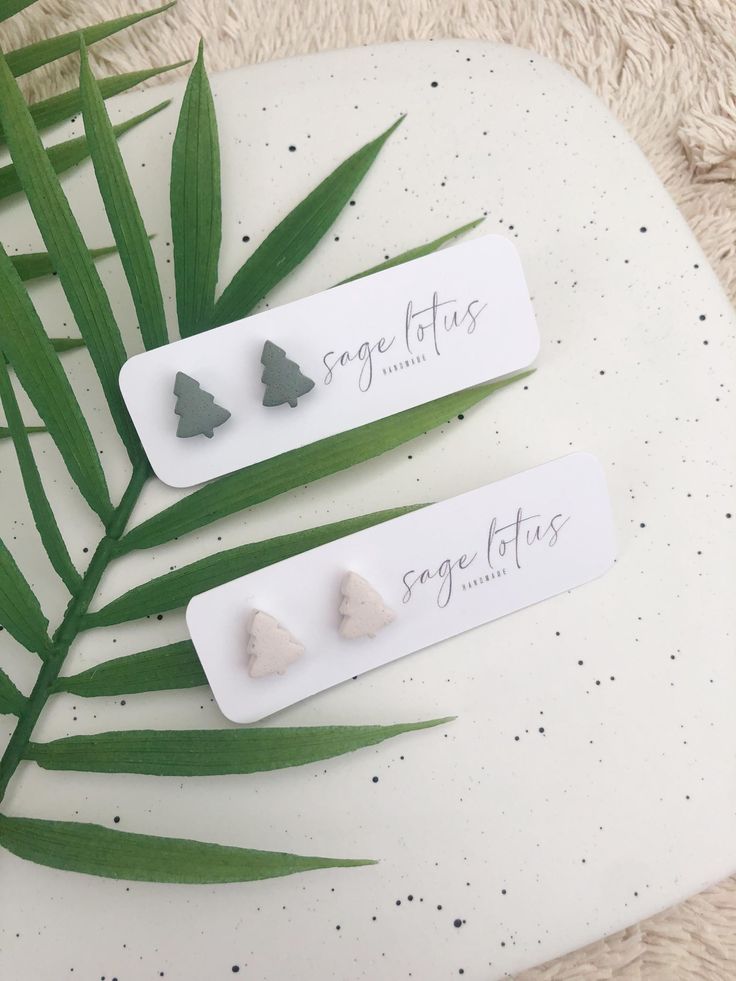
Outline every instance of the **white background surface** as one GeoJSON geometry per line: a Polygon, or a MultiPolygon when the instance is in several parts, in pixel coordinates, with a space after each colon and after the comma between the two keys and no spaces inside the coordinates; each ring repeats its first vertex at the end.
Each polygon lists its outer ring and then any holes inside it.
{"type": "MultiPolygon", "coordinates": [[[[139,581],[213,550],[379,507],[453,495],[581,447],[595,452],[606,469],[616,514],[620,560],[609,576],[342,686],[279,715],[279,724],[397,721],[457,713],[457,722],[321,765],[259,776],[186,780],[44,773],[30,763],[19,772],[5,806],[10,813],[97,821],[128,830],[188,836],[256,847],[381,859],[378,867],[329,871],[250,885],[198,888],[117,883],[39,869],[0,852],[0,970],[7,976],[107,978],[226,978],[236,964],[244,977],[383,978],[494,978],[575,947],[650,914],[733,870],[736,802],[732,577],[735,529],[732,383],[734,316],[691,234],[635,146],[584,87],[535,55],[493,45],[447,42],[360,50],[266,65],[221,77],[214,84],[223,143],[225,208],[223,284],[276,220],[339,161],[405,111],[409,114],[323,245],[271,302],[304,296],[481,213],[520,249],[542,336],[538,374],[439,431],[366,466],[217,525],[164,550],[132,556],[105,578],[99,604],[139,581]]],[[[222,725],[205,690],[89,702],[60,695],[45,714],[37,739],[117,727],[222,725]]],[[[175,109],[123,144],[163,270],[170,277],[165,184],[175,109]]],[[[0,446],[4,506],[0,523],[53,617],[64,607],[20,500],[12,450],[0,446]]],[[[184,637],[183,616],[86,634],[70,657],[69,670],[184,637]]],[[[80,562],[99,534],[92,519],[85,521],[51,447],[44,462],[63,507],[63,524],[80,562]]],[[[87,174],[64,181],[94,245],[109,241],[87,174]]],[[[119,485],[124,477],[105,413],[99,409],[92,417],[107,470],[119,485]]],[[[102,401],[82,354],[66,360],[87,409],[102,401]]],[[[18,248],[40,247],[20,203],[3,211],[18,248]]],[[[26,689],[36,665],[3,637],[3,663],[26,689]]],[[[35,290],[53,334],[69,316],[55,289],[35,290]]],[[[147,496],[135,518],[144,517],[178,495],[160,486],[147,496]]],[[[117,267],[109,261],[103,270],[132,325],[117,267]]],[[[160,91],[127,100],[132,109],[155,102],[160,91]]]]}

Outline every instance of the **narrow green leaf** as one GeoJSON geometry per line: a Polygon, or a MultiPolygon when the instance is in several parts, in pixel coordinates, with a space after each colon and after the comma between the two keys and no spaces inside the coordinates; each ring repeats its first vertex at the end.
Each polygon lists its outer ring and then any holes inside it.
{"type": "Polygon", "coordinates": [[[80,84],[84,123],[91,157],[105,209],[118,249],[138,318],[140,331],[146,348],[151,349],[167,343],[168,339],[161,289],[150,242],[117,142],[113,127],[106,111],[102,94],[91,72],[86,47],[82,41],[81,53],[80,84]]]}
{"type": "Polygon", "coordinates": [[[170,203],[178,321],[181,337],[189,336],[211,325],[221,240],[221,202],[219,141],[214,104],[204,64],[203,45],[200,41],[197,59],[186,87],[173,146],[170,185],[170,203]]]}
{"type": "Polygon", "coordinates": [[[0,22],[9,19],[10,17],[36,2],[36,0],[0,0],[0,22]]]}
{"type": "Polygon", "coordinates": [[[112,508],[101,464],[88,427],[66,376],[25,289],[4,250],[0,244],[0,351],[4,352],[56,444],[74,481],[89,504],[104,522],[111,516],[112,508]]]}
{"type": "MultiPolygon", "coordinates": [[[[79,164],[89,156],[89,151],[86,137],[79,137],[50,146],[46,151],[48,160],[54,172],[60,174],[79,164]]],[[[16,164],[10,164],[0,168],[0,200],[24,190],[23,181],[16,164]]],[[[116,135],[120,136],[169,106],[169,101],[165,101],[113,127],[116,135]]]]}
{"type": "Polygon", "coordinates": [[[233,579],[341,537],[386,521],[412,510],[418,506],[389,509],[233,548],[197,561],[132,589],[100,610],[86,615],[81,621],[81,629],[111,625],[183,607],[194,595],[233,579]]]}
{"type": "Polygon", "coordinates": [[[375,864],[369,860],[312,857],[240,848],[191,840],[137,834],[112,830],[95,824],[0,816],[0,845],[17,856],[44,866],[116,879],[153,882],[208,884],[258,880],[324,868],[347,867],[375,864]]]}
{"type": "Polygon", "coordinates": [[[48,623],[34,594],[4,543],[0,539],[0,626],[4,627],[26,649],[37,653],[45,658],[48,652],[49,640],[46,630],[48,623]]]}
{"type": "Polygon", "coordinates": [[[0,668],[0,714],[11,714],[19,716],[25,707],[26,699],[7,675],[0,668]]]}
{"type": "Polygon", "coordinates": [[[71,594],[78,588],[81,579],[72,562],[45,492],[21,415],[4,357],[0,354],[0,399],[13,440],[25,490],[38,532],[53,567],[71,594]]]}
{"type": "MultiPolygon", "coordinates": [[[[30,112],[38,131],[58,124],[81,112],[81,91],[77,88],[29,105],[30,112]]],[[[130,89],[159,74],[165,73],[183,66],[188,62],[183,61],[169,65],[109,76],[99,80],[98,84],[103,98],[107,99],[130,89]]],[[[4,142],[4,133],[0,127],[0,142],[4,142]]]]}
{"type": "Polygon", "coordinates": [[[201,776],[231,774],[246,774],[302,765],[335,757],[376,744],[405,733],[434,727],[449,722],[450,717],[413,723],[381,725],[272,728],[249,728],[218,730],[148,730],[116,731],[62,738],[48,743],[29,743],[24,757],[46,769],[115,773],[130,773],[165,776],[201,776]]]}
{"type": "Polygon", "coordinates": [[[112,659],[72,676],[58,678],[54,688],[55,692],[68,692],[84,697],[111,696],[197,687],[207,685],[207,679],[191,641],[183,640],[166,646],[112,659]]]}
{"type": "Polygon", "coordinates": [[[53,167],[41,142],[17,83],[10,73],[6,60],[0,54],[0,120],[4,128],[12,157],[33,213],[81,334],[85,341],[101,382],[114,422],[131,458],[136,460],[140,453],[138,440],[124,405],[118,384],[118,373],[126,358],[123,342],[106,293],[53,167]]]}
{"type": "Polygon", "coordinates": [[[373,163],[384,144],[405,117],[401,117],[377,138],[365,145],[344,161],[301,202],[267,237],[238,271],[215,304],[214,325],[220,325],[242,318],[309,254],[332,225],[373,163]]]}
{"type": "MultiPolygon", "coordinates": [[[[26,433],[32,434],[33,433],[45,432],[48,430],[43,426],[26,426],[24,428],[26,433]]],[[[0,439],[11,438],[11,433],[9,428],[4,426],[0,426],[0,439]]]]}
{"type": "Polygon", "coordinates": [[[130,530],[120,542],[120,554],[166,543],[229,515],[378,456],[441,425],[507,385],[526,377],[532,372],[523,372],[512,377],[452,394],[347,432],[338,434],[243,469],[213,482],[196,491],[130,530]]]}
{"type": "MultiPolygon", "coordinates": [[[[21,280],[25,282],[53,274],[55,271],[48,253],[43,252],[10,255],[10,259],[16,270],[21,280]]],[[[111,246],[89,250],[93,259],[101,258],[114,254],[117,250],[115,246],[111,246]]],[[[84,346],[81,340],[77,346],[84,346]]]]}
{"type": "Polygon", "coordinates": [[[335,285],[341,285],[374,274],[432,253],[450,241],[472,230],[485,221],[484,216],[457,228],[427,243],[406,251],[379,264],[347,278],[335,285]]]}
{"type": "Polygon", "coordinates": [[[80,338],[51,338],[50,340],[53,348],[56,352],[62,353],[73,350],[85,347],[84,341],[80,338]]]}
{"type": "Polygon", "coordinates": [[[76,30],[31,44],[10,52],[6,56],[9,70],[17,77],[79,50],[80,36],[88,46],[119,32],[141,21],[165,11],[174,5],[173,1],[158,8],[114,19],[81,29],[76,30]]]}

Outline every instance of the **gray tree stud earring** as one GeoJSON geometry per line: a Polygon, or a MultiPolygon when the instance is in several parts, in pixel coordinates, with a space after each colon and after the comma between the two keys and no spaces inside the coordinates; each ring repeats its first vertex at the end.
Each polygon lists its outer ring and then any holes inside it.
{"type": "Polygon", "coordinates": [[[208,438],[213,438],[214,430],[230,418],[231,413],[214,402],[214,396],[201,389],[200,384],[194,379],[182,372],[177,372],[173,391],[177,399],[174,413],[180,417],[176,437],[186,438],[202,434],[208,438]]]}
{"type": "Polygon", "coordinates": [[[303,374],[296,363],[287,358],[284,350],[268,340],[264,343],[261,360],[264,369],[261,380],[266,385],[262,405],[270,407],[287,403],[294,409],[297,405],[298,399],[314,388],[314,381],[303,374]]]}
{"type": "Polygon", "coordinates": [[[377,632],[395,619],[395,613],[385,605],[381,596],[366,580],[351,570],[344,576],[341,587],[342,599],[339,609],[342,618],[339,628],[340,635],[346,639],[355,639],[363,637],[374,637],[377,632]]]}
{"type": "Polygon", "coordinates": [[[304,647],[273,617],[261,611],[256,611],[252,619],[247,646],[248,670],[252,679],[274,674],[283,675],[291,664],[300,658],[304,652],[304,647]]]}

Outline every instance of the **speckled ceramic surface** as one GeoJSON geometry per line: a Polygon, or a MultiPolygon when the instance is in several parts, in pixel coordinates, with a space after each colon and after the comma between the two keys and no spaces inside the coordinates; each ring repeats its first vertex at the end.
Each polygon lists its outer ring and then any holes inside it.
{"type": "MultiPolygon", "coordinates": [[[[225,217],[221,281],[225,281],[277,218],[343,157],[406,111],[407,118],[320,249],[270,301],[298,298],[487,211],[487,226],[514,238],[525,266],[543,340],[537,373],[525,387],[511,388],[445,429],[363,467],[212,527],[167,549],[131,557],[103,582],[102,599],[213,549],[382,506],[443,498],[580,448],[595,452],[606,469],[618,527],[620,554],[615,570],[596,582],[379,670],[279,715],[280,724],[394,721],[457,713],[448,729],[418,733],[340,760],[258,776],[181,780],[42,772],[30,763],[17,775],[6,803],[9,813],[90,820],[121,828],[302,852],[379,858],[377,867],[321,872],[268,882],[212,888],[117,883],[41,869],[0,852],[0,974],[9,978],[225,979],[234,973],[258,979],[497,978],[592,940],[673,903],[736,868],[736,801],[732,573],[736,539],[733,442],[734,316],[699,247],[637,148],[590,93],[559,68],[523,51],[487,44],[445,42],[366,48],[261,66],[218,77],[214,85],[223,144],[225,217]]],[[[89,701],[59,695],[42,720],[40,738],[114,727],[221,725],[206,688],[187,692],[89,701]]],[[[174,107],[123,145],[171,294],[165,189],[174,107]]],[[[11,448],[0,446],[3,503],[0,524],[53,617],[63,606],[24,509],[11,448]]],[[[87,633],[73,651],[70,669],[182,637],[183,617],[87,633]]],[[[119,486],[123,476],[97,386],[81,354],[65,361],[91,416],[108,474],[119,486]]],[[[98,532],[80,516],[56,452],[44,443],[44,469],[78,560],[98,532]]],[[[87,170],[64,181],[91,242],[109,237],[87,170]]],[[[4,238],[21,250],[40,245],[22,202],[3,209],[4,238]]],[[[52,285],[33,290],[51,332],[60,334],[69,314],[52,285]]],[[[4,638],[1,656],[18,683],[29,687],[34,664],[4,638]]],[[[134,323],[115,261],[102,269],[128,324],[134,323]]],[[[178,496],[160,485],[141,503],[140,517],[178,496]]],[[[154,103],[160,90],[118,101],[116,113],[154,103]]]]}

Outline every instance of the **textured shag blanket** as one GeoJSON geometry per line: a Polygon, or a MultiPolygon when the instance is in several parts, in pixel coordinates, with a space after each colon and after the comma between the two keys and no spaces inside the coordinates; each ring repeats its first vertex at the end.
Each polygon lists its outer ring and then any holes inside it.
{"type": "MultiPolygon", "coordinates": [[[[321,50],[374,42],[451,37],[499,41],[531,48],[561,63],[594,89],[635,137],[687,219],[732,299],[736,299],[736,0],[433,0],[181,0],[171,11],[94,47],[94,59],[100,68],[119,72],[191,58],[201,36],[206,41],[208,68],[216,70],[321,50]]],[[[612,978],[728,980],[736,977],[736,879],[731,879],[679,906],[589,947],[519,976],[520,981],[593,981],[612,978]]],[[[0,27],[0,44],[11,47],[89,23],[155,6],[155,0],[42,0],[0,27]]],[[[36,99],[75,84],[78,68],[73,57],[33,73],[23,80],[26,92],[36,99]]]]}

